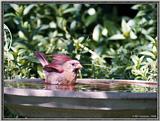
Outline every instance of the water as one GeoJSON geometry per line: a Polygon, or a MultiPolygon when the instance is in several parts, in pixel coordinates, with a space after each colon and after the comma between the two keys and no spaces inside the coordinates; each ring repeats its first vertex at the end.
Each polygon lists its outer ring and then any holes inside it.
{"type": "Polygon", "coordinates": [[[46,84],[42,82],[5,82],[4,85],[6,87],[14,88],[31,89],[36,89],[53,90],[61,90],[78,91],[104,91],[121,92],[155,92],[157,91],[157,87],[148,87],[135,85],[127,84],[113,83],[103,84],[105,85],[101,84],[100,85],[98,84],[79,84],[67,86],[63,85],[56,85],[46,84]]]}

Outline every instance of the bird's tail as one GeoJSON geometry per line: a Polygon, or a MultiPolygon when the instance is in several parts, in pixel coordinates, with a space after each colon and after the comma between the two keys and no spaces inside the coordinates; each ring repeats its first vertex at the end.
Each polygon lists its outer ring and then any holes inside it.
{"type": "Polygon", "coordinates": [[[35,52],[35,55],[42,65],[44,68],[44,66],[49,64],[44,54],[40,52],[35,52]]]}

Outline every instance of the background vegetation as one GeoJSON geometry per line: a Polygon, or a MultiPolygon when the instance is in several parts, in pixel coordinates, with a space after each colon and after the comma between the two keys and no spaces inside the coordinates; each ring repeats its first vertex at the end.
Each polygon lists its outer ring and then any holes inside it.
{"type": "Polygon", "coordinates": [[[106,4],[56,4],[52,3],[48,4],[44,4],[40,3],[36,4],[4,4],[4,33],[5,37],[4,50],[4,79],[13,78],[30,78],[34,77],[36,78],[43,77],[42,69],[34,55],[34,51],[41,51],[49,55],[55,53],[64,53],[81,61],[84,67],[81,73],[83,78],[97,78],[130,79],[139,79],[152,81],[156,81],[157,73],[157,29],[156,31],[157,23],[157,19],[156,4],[120,5],[123,6],[131,6],[130,10],[137,12],[132,18],[123,12],[123,15],[118,15],[118,6],[106,4]]]}
{"type": "MultiPolygon", "coordinates": [[[[22,4],[23,3],[16,4],[8,4],[3,4],[4,40],[4,79],[23,78],[43,78],[42,68],[34,55],[34,51],[40,51],[46,53],[48,56],[54,53],[64,53],[80,61],[84,67],[79,76],[81,78],[96,78],[119,79],[137,79],[149,81],[157,81],[157,75],[158,71],[157,67],[158,57],[157,48],[158,44],[157,39],[157,8],[156,4],[133,4],[135,5],[128,4],[124,5],[98,4],[70,4],[40,3],[22,4]],[[127,7],[127,9],[121,9],[127,7]]],[[[17,117],[15,116],[5,111],[5,115],[11,117],[17,117]]]]}

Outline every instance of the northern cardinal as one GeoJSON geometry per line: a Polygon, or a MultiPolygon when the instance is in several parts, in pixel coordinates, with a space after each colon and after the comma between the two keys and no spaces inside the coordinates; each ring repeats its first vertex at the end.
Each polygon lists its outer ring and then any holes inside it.
{"type": "Polygon", "coordinates": [[[35,52],[35,54],[37,58],[40,62],[43,67],[44,72],[45,76],[45,83],[51,84],[66,85],[70,85],[75,84],[77,76],[78,71],[82,68],[82,66],[79,61],[71,59],[69,56],[62,54],[56,54],[52,56],[52,60],[53,59],[51,63],[48,62],[44,54],[44,53],[39,52],[35,52]]]}

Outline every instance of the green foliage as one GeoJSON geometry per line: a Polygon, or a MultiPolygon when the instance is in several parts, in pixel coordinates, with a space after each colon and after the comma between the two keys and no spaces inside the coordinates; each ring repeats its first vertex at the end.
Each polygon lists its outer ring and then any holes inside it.
{"type": "Polygon", "coordinates": [[[39,63],[34,56],[34,51],[40,51],[45,53],[48,55],[55,53],[64,53],[80,61],[84,67],[81,72],[81,76],[84,78],[109,78],[140,79],[152,81],[157,81],[157,53],[156,24],[156,4],[138,4],[133,6],[132,9],[139,11],[134,18],[124,17],[119,16],[113,13],[115,12],[107,13],[103,12],[101,5],[93,4],[56,4],[52,3],[48,4],[44,4],[40,3],[36,4],[20,4],[4,4],[4,29],[5,36],[4,57],[4,74],[5,78],[28,78],[37,77],[35,78],[43,77],[42,69],[39,63]],[[5,30],[8,25],[8,29],[5,30]]]}

